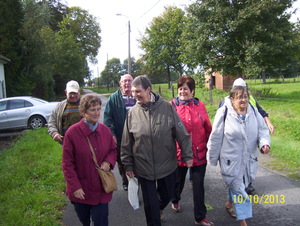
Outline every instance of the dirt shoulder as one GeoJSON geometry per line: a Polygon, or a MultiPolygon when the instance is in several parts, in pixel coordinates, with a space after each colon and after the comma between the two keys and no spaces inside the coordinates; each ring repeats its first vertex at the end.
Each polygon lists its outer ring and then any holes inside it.
{"type": "MultiPolygon", "coordinates": [[[[258,158],[258,162],[260,166],[268,169],[276,173],[286,177],[290,178],[289,175],[292,172],[285,170],[279,170],[273,169],[273,167],[271,165],[272,161],[275,159],[272,155],[268,154],[260,154],[258,158]]],[[[292,178],[291,179],[298,181],[300,180],[293,178],[292,178]]]]}

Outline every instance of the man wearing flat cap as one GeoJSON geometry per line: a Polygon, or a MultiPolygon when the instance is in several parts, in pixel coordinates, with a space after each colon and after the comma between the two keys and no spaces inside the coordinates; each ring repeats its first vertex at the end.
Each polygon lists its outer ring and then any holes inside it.
{"type": "Polygon", "coordinates": [[[54,140],[62,144],[64,135],[69,127],[76,123],[80,121],[82,117],[79,112],[78,108],[80,100],[80,89],[79,85],[76,81],[72,80],[66,84],[66,89],[65,91],[67,98],[59,103],[57,105],[52,111],[49,119],[48,126],[48,132],[54,140]]]}

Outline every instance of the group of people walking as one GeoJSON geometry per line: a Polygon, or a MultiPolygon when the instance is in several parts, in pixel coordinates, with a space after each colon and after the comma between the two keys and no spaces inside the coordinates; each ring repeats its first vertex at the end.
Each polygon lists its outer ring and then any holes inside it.
{"type": "MultiPolygon", "coordinates": [[[[119,172],[122,178],[123,190],[128,191],[128,178],[137,177],[141,188],[147,225],[160,225],[164,220],[164,210],[171,201],[171,209],[176,213],[181,211],[180,202],[187,172],[189,168],[193,179],[194,216],[196,225],[214,225],[206,216],[204,181],[207,163],[216,166],[218,162],[223,179],[229,189],[227,202],[223,207],[243,225],[247,225],[245,220],[252,217],[252,205],[245,190],[255,178],[258,167],[257,159],[260,151],[267,154],[270,150],[270,139],[268,127],[273,134],[274,128],[269,119],[264,119],[257,110],[257,106],[249,104],[250,97],[246,84],[239,82],[232,89],[228,98],[224,99],[222,106],[218,109],[212,127],[204,104],[195,97],[195,80],[189,76],[180,77],[177,83],[178,96],[169,103],[160,96],[152,91],[152,85],[147,76],[138,76],[134,79],[129,74],[121,76],[120,84],[121,88],[109,97],[104,113],[104,124],[98,122],[100,117],[101,99],[93,94],[88,94],[77,100],[79,104],[78,111],[82,117],[80,121],[68,127],[65,133],[57,137],[54,124],[60,124],[65,128],[72,111],[66,108],[61,111],[60,123],[57,121],[58,108],[51,113],[48,133],[57,141],[63,143],[63,154],[62,161],[63,171],[67,184],[67,195],[73,204],[78,217],[83,225],[90,225],[90,219],[97,225],[108,225],[108,203],[112,198],[112,193],[106,193],[102,187],[88,142],[90,140],[98,162],[104,171],[113,169],[117,160],[119,172]],[[243,197],[246,201],[242,203],[237,203],[234,195],[243,197]]],[[[73,95],[67,83],[66,92],[67,96],[66,105],[73,104],[68,99],[68,95],[73,95]]],[[[78,85],[78,89],[72,89],[73,93],[80,90],[78,85]]]]}

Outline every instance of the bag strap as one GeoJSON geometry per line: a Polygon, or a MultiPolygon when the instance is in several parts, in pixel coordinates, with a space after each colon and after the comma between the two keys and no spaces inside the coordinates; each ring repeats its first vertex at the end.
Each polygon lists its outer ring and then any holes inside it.
{"type": "Polygon", "coordinates": [[[87,140],[89,144],[92,154],[93,158],[96,168],[100,168],[99,167],[95,154],[92,146],[90,141],[88,137],[87,136],[87,140]]]}

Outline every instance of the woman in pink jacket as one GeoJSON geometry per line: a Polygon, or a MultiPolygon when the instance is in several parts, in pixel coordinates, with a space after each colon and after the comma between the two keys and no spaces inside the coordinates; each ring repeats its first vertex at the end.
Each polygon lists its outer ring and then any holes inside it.
{"type": "MultiPolygon", "coordinates": [[[[193,179],[193,190],[194,210],[195,224],[200,225],[215,225],[206,219],[206,209],[204,201],[204,178],[206,170],[207,160],[206,161],[207,144],[212,128],[204,103],[200,102],[197,98],[194,98],[195,86],[195,80],[189,76],[184,76],[179,78],[177,85],[179,96],[170,102],[176,110],[187,130],[191,134],[193,155],[193,164],[191,168],[191,171],[193,179]]],[[[175,193],[172,202],[172,210],[175,212],[180,212],[179,202],[181,198],[180,196],[184,186],[187,170],[186,164],[181,159],[181,150],[177,144],[177,149],[178,167],[176,173],[177,177],[176,182],[175,193]]]]}
{"type": "Polygon", "coordinates": [[[79,109],[83,117],[83,119],[69,128],[66,133],[64,138],[62,162],[63,173],[67,183],[66,193],[74,206],[76,212],[79,219],[84,226],[90,226],[90,217],[96,226],[108,226],[108,202],[110,202],[112,198],[112,193],[106,193],[101,183],[98,172],[94,163],[91,150],[88,143],[87,137],[89,138],[95,153],[98,163],[103,170],[108,171],[109,169],[113,169],[117,158],[116,146],[109,128],[103,124],[98,122],[100,116],[101,104],[101,100],[96,94],[88,94],[81,98],[79,109]]]}

